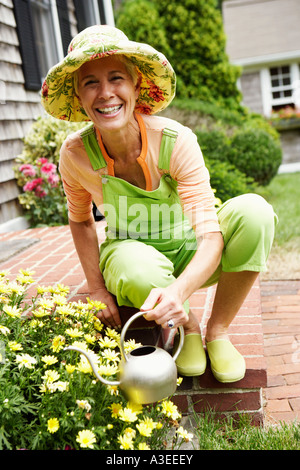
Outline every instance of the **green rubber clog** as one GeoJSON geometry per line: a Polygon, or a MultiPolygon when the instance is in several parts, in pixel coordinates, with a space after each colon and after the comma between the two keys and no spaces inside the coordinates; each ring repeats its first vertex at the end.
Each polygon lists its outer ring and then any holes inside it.
{"type": "MultiPolygon", "coordinates": [[[[197,376],[201,375],[205,372],[206,366],[206,356],[203,345],[202,340],[201,334],[197,333],[191,333],[184,336],[184,343],[181,351],[176,361],[177,370],[180,375],[187,376],[197,376]]],[[[174,348],[176,348],[179,340],[179,336],[177,335],[174,341],[174,348]]]]}
{"type": "Polygon", "coordinates": [[[243,357],[232,344],[228,339],[217,339],[206,343],[206,346],[210,361],[212,373],[217,380],[222,383],[229,383],[241,380],[245,375],[246,368],[245,361],[243,357]]]}

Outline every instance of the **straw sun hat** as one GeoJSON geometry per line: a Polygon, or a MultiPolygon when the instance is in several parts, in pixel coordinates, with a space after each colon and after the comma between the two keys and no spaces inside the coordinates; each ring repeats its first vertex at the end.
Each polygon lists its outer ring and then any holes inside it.
{"type": "Polygon", "coordinates": [[[124,33],[116,28],[105,25],[96,25],[87,28],[74,37],[69,46],[67,56],[59,63],[50,69],[42,87],[42,104],[47,112],[56,118],[71,121],[90,121],[80,104],[74,86],[74,72],[80,68],[85,62],[92,60],[114,55],[123,55],[130,59],[137,68],[142,77],[140,92],[136,105],[135,112],[147,114],[153,114],[166,108],[175,96],[175,73],[165,56],[149,45],[130,41],[124,33]]]}

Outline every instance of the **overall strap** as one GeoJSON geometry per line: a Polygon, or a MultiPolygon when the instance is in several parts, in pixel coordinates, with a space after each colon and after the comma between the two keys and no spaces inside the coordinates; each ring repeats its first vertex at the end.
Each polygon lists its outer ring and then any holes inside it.
{"type": "Polygon", "coordinates": [[[174,148],[175,143],[177,138],[178,132],[171,129],[165,128],[163,132],[160,148],[159,159],[158,165],[161,170],[164,170],[169,171],[170,163],[171,156],[174,148]]]}
{"type": "Polygon", "coordinates": [[[98,170],[107,166],[107,164],[103,156],[98,142],[93,124],[82,130],[80,134],[86,151],[87,153],[94,171],[98,170]]]}

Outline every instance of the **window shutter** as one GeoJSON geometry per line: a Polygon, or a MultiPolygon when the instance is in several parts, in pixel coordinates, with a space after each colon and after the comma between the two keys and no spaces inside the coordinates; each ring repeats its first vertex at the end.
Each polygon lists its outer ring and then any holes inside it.
{"type": "Polygon", "coordinates": [[[22,66],[25,82],[25,89],[36,91],[41,89],[41,77],[34,33],[32,22],[32,18],[30,4],[30,0],[13,0],[14,9],[14,13],[17,26],[17,31],[19,42],[19,48],[22,60],[22,66]]]}
{"type": "Polygon", "coordinates": [[[78,33],[87,27],[86,12],[84,5],[84,1],[83,3],[82,0],[72,0],[74,1],[75,11],[77,23],[77,27],[78,33]]]}
{"type": "Polygon", "coordinates": [[[67,53],[68,47],[72,39],[68,10],[67,0],[56,0],[56,2],[58,14],[60,26],[62,42],[63,46],[64,54],[67,55],[67,53]]]}

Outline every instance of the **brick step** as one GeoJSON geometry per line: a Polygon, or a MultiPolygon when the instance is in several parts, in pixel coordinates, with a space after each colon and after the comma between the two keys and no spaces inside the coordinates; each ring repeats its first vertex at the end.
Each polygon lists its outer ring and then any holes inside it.
{"type": "MultiPolygon", "coordinates": [[[[238,415],[242,413],[247,413],[253,418],[253,422],[262,424],[263,420],[263,395],[262,391],[267,385],[267,372],[263,346],[263,335],[261,315],[260,284],[258,280],[251,290],[243,306],[231,325],[229,333],[232,342],[245,357],[247,369],[244,379],[233,384],[221,384],[213,378],[209,365],[206,371],[202,376],[193,378],[185,377],[173,398],[183,414],[190,414],[193,408],[197,413],[201,413],[208,409],[214,410],[217,415],[238,415]]],[[[82,269],[74,247],[68,226],[32,229],[0,235],[0,241],[10,241],[11,256],[0,264],[0,269],[8,269],[13,274],[17,274],[20,268],[36,271],[34,277],[38,284],[48,285],[54,283],[62,283],[70,287],[70,300],[85,300],[87,293],[87,287],[82,269]],[[25,248],[20,253],[20,241],[24,244],[25,248]],[[15,252],[12,251],[15,241],[15,252]]],[[[210,314],[215,292],[214,287],[197,291],[190,299],[191,308],[199,320],[203,337],[205,337],[205,326],[210,314]]],[[[147,340],[157,341],[159,333],[155,324],[150,325],[144,320],[150,328],[147,333],[147,340]]],[[[105,223],[100,221],[97,225],[97,230],[100,243],[104,238],[105,223]]],[[[123,324],[130,313],[130,309],[123,308],[123,324]]],[[[136,324],[135,331],[140,334],[145,328],[136,324]]]]}

